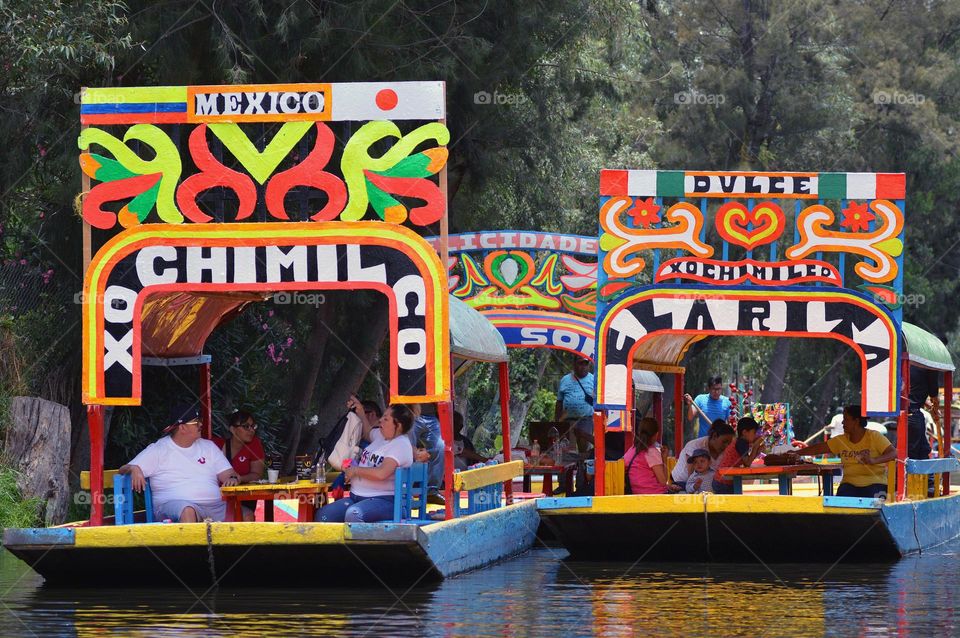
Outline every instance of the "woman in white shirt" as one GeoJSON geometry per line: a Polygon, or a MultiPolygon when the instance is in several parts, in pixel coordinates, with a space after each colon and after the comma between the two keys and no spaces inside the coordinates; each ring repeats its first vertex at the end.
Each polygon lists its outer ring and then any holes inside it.
{"type": "Polygon", "coordinates": [[[394,477],[396,469],[412,466],[413,460],[413,448],[406,434],[413,425],[414,417],[410,408],[404,405],[394,404],[387,409],[379,421],[379,427],[373,427],[373,423],[363,419],[363,438],[371,442],[361,453],[359,460],[349,465],[345,471],[347,482],[351,485],[350,496],[331,503],[316,511],[315,522],[374,522],[392,519],[394,509],[394,477]]]}

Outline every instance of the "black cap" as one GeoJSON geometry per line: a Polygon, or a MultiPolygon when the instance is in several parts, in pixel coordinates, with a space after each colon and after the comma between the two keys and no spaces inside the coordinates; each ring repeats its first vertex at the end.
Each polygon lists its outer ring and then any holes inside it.
{"type": "Polygon", "coordinates": [[[700,448],[693,451],[688,458],[688,462],[691,463],[697,458],[702,457],[710,459],[710,455],[707,449],[700,448]]]}
{"type": "Polygon", "coordinates": [[[169,432],[179,425],[185,423],[200,419],[199,407],[194,403],[181,402],[171,409],[170,416],[170,423],[161,432],[165,434],[169,432]]]}

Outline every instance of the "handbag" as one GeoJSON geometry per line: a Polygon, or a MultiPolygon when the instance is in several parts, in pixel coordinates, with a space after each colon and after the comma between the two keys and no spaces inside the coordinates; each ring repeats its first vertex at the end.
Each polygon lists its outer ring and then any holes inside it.
{"type": "Polygon", "coordinates": [[[592,406],[594,405],[594,397],[589,393],[587,391],[577,377],[574,374],[574,378],[580,386],[584,394],[585,402],[592,406]]]}
{"type": "Polygon", "coordinates": [[[633,494],[629,476],[629,472],[632,465],[636,460],[639,454],[634,447],[635,454],[633,458],[627,466],[625,466],[624,473],[624,494],[629,495],[633,494]]]}

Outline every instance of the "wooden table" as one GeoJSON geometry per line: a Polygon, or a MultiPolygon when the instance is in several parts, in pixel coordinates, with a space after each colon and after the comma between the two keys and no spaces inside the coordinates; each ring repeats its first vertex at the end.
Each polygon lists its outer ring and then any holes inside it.
{"type": "Polygon", "coordinates": [[[551,466],[524,466],[523,491],[528,493],[532,491],[532,475],[543,475],[543,480],[542,491],[545,496],[553,496],[553,477],[556,476],[559,478],[565,469],[565,466],[559,465],[553,465],[551,466]]]}
{"type": "Polygon", "coordinates": [[[264,500],[264,521],[273,521],[273,500],[298,500],[298,522],[312,522],[316,508],[326,503],[328,484],[321,484],[311,481],[302,481],[283,483],[252,483],[226,487],[221,487],[222,498],[233,511],[235,521],[243,521],[241,502],[264,500]]]}
{"type": "Polygon", "coordinates": [[[798,475],[820,475],[823,480],[823,491],[825,496],[833,496],[833,476],[843,467],[838,463],[805,463],[796,465],[774,466],[760,466],[725,468],[717,469],[717,475],[722,478],[733,478],[734,494],[742,494],[742,482],[744,478],[753,479],[770,478],[777,477],[779,486],[779,494],[784,495],[792,495],[792,480],[798,475]]]}

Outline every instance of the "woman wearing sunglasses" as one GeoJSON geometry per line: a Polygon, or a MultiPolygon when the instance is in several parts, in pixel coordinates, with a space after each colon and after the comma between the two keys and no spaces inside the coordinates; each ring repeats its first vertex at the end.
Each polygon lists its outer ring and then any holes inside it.
{"type": "MultiPolygon", "coordinates": [[[[251,414],[245,411],[236,411],[229,417],[228,422],[230,437],[226,439],[215,436],[211,439],[230,461],[239,478],[240,483],[247,483],[262,479],[265,470],[264,451],[262,443],[256,434],[257,426],[251,414]]],[[[254,516],[256,501],[242,502],[243,508],[243,521],[255,521],[254,516]]]]}

